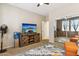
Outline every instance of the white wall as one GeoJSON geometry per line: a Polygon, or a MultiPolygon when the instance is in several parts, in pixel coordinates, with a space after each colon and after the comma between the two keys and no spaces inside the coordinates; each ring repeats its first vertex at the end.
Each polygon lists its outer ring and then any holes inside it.
{"type": "Polygon", "coordinates": [[[2,22],[2,8],[0,3],[0,26],[2,22]]]}
{"type": "Polygon", "coordinates": [[[49,21],[42,21],[42,39],[44,39],[45,41],[45,39],[49,40],[49,21]]]}
{"type": "Polygon", "coordinates": [[[14,45],[13,32],[17,31],[20,32],[22,31],[22,28],[21,27],[22,23],[32,23],[37,24],[37,32],[40,33],[41,33],[41,29],[43,16],[37,14],[27,11],[14,7],[7,4],[3,4],[1,5],[2,9],[2,23],[7,25],[8,27],[8,35],[7,39],[4,39],[4,41],[5,45],[4,43],[5,48],[8,47],[12,47],[14,45]]]}
{"type": "Polygon", "coordinates": [[[49,26],[50,31],[49,29],[50,33],[50,40],[49,41],[53,43],[54,41],[54,26],[56,29],[56,20],[59,19],[66,17],[68,17],[79,16],[79,4],[75,3],[76,4],[71,3],[73,4],[62,3],[64,4],[54,4],[54,6],[52,10],[50,11],[49,16],[49,24],[50,28],[49,26]]]}

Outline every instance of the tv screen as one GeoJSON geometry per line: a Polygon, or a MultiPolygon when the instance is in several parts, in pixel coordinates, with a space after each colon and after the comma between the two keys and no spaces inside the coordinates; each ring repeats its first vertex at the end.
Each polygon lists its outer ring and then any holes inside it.
{"type": "Polygon", "coordinates": [[[37,25],[36,24],[32,24],[22,23],[22,32],[28,32],[29,31],[36,32],[36,29],[37,25]]]}

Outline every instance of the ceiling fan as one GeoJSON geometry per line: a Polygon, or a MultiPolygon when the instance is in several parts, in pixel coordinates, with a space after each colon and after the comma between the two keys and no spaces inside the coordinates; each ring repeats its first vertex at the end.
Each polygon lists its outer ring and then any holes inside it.
{"type": "Polygon", "coordinates": [[[42,4],[49,5],[49,3],[38,3],[37,6],[38,7],[42,5],[42,4]]]}

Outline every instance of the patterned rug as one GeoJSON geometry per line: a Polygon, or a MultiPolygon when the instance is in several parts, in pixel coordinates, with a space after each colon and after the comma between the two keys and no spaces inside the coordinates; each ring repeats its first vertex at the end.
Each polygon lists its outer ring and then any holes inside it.
{"type": "Polygon", "coordinates": [[[29,50],[24,53],[17,54],[17,56],[63,56],[65,51],[63,50],[65,49],[57,48],[53,45],[49,43],[45,44],[45,45],[32,49],[29,50]]]}

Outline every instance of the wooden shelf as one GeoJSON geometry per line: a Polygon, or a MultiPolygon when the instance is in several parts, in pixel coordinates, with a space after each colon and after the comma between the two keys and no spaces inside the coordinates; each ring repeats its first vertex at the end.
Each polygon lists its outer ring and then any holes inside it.
{"type": "Polygon", "coordinates": [[[20,47],[26,46],[34,43],[40,42],[40,34],[38,33],[26,34],[28,33],[21,33],[20,40],[20,47]]]}

